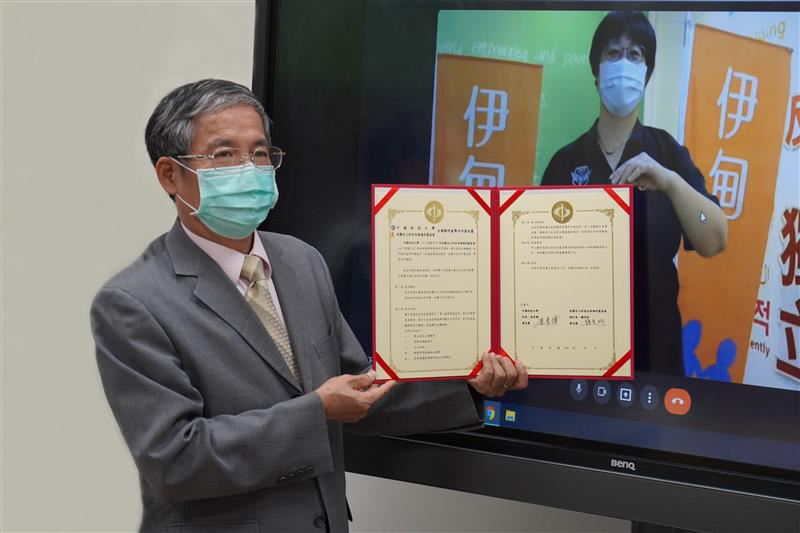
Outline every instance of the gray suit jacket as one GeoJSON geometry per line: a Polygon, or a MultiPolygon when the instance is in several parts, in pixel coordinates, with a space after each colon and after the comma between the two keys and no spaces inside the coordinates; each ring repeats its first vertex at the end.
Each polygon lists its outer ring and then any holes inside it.
{"type": "MultiPolygon", "coordinates": [[[[302,383],[296,383],[275,345],[241,294],[214,261],[191,242],[177,221],[170,232],[154,241],[134,263],[111,279],[97,294],[90,310],[99,371],[108,400],[139,471],[143,510],[141,531],[200,532],[347,531],[347,518],[341,424],[327,421],[316,389],[329,378],[344,373],[361,373],[368,367],[366,356],[339,311],[328,269],[318,251],[293,237],[265,232],[258,233],[270,258],[275,286],[301,372],[302,383]]],[[[363,421],[346,427],[360,432],[397,434],[473,427],[480,423],[480,414],[465,383],[428,382],[398,385],[363,421]]]]}

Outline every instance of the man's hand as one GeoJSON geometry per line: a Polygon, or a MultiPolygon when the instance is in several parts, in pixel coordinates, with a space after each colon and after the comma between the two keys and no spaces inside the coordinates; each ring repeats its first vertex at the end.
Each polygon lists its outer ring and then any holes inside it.
{"type": "Polygon", "coordinates": [[[487,352],[482,355],[482,367],[477,376],[467,381],[477,392],[487,397],[496,397],[504,395],[509,390],[521,390],[526,388],[528,384],[528,375],[527,368],[520,360],[514,361],[508,357],[487,352]]]}
{"type": "Polygon", "coordinates": [[[379,385],[374,384],[375,373],[371,371],[360,375],[351,375],[347,374],[329,379],[316,390],[322,401],[326,418],[330,420],[341,422],[356,422],[364,418],[372,405],[388,393],[395,385],[395,381],[389,381],[379,385]]]}

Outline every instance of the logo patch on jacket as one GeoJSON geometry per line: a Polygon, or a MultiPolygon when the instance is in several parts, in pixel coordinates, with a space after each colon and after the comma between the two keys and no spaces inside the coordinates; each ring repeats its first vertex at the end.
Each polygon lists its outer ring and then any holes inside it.
{"type": "Polygon", "coordinates": [[[589,181],[591,173],[591,170],[589,166],[584,165],[575,168],[571,173],[572,181],[572,185],[586,185],[589,181]]]}

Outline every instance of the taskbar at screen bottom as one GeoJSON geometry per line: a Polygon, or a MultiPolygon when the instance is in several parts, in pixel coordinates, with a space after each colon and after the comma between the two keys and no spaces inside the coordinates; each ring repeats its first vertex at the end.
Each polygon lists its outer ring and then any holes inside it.
{"type": "Polygon", "coordinates": [[[536,457],[541,458],[545,447],[550,446],[552,453],[549,459],[559,462],[565,453],[574,452],[567,460],[584,466],[665,479],[724,487],[733,490],[763,494],[800,501],[800,455],[797,443],[745,437],[594,415],[488,400],[485,405],[486,436],[497,437],[497,446],[506,448],[505,453],[525,455],[528,443],[536,443],[536,457]]]}

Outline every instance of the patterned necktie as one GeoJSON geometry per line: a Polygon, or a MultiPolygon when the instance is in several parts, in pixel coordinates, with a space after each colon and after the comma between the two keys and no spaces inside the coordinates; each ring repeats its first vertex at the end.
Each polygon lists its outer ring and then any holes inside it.
{"type": "Polygon", "coordinates": [[[245,299],[251,306],[271,337],[296,380],[300,383],[300,373],[296,358],[293,353],[287,329],[279,317],[268,287],[267,280],[262,259],[258,256],[248,255],[245,259],[242,270],[241,276],[251,284],[245,295],[245,299]]]}

